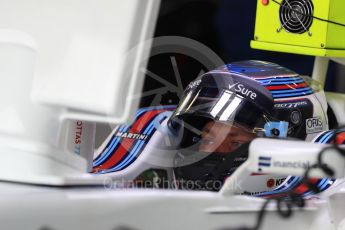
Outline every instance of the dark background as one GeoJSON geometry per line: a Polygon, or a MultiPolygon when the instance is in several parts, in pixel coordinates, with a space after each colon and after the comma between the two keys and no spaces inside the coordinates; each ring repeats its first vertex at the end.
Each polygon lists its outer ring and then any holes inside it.
{"type": "MultiPolygon", "coordinates": [[[[307,75],[311,76],[313,67],[314,57],[266,51],[256,50],[250,48],[250,42],[253,38],[256,12],[256,0],[162,0],[156,27],[154,37],[167,36],[180,36],[193,39],[205,45],[214,51],[226,63],[237,61],[254,59],[274,62],[291,69],[302,75],[307,75]]],[[[183,87],[184,89],[189,82],[197,77],[201,69],[206,70],[197,60],[180,54],[172,53],[168,53],[155,56],[151,55],[147,69],[166,81],[174,85],[177,85],[171,60],[173,55],[176,59],[183,87]]],[[[180,93],[165,90],[165,85],[153,78],[147,75],[144,84],[143,92],[146,96],[141,98],[140,107],[171,104],[177,104],[181,96],[180,93]]],[[[330,64],[326,86],[326,91],[332,91],[345,92],[345,68],[332,62],[330,64]]],[[[110,125],[97,124],[97,144],[102,143],[111,131],[110,125]]]]}
{"type": "MultiPolygon", "coordinates": [[[[274,62],[291,69],[302,75],[307,75],[311,76],[315,57],[266,51],[256,50],[250,48],[250,41],[253,37],[255,21],[256,7],[256,0],[162,0],[154,37],[165,36],[180,36],[190,38],[200,42],[214,51],[226,63],[237,61],[254,59],[274,62]]],[[[171,56],[175,56],[183,86],[186,87],[188,83],[197,77],[201,69],[205,69],[198,61],[194,60],[190,57],[179,54],[160,54],[150,58],[147,69],[162,78],[173,84],[177,84],[171,62],[171,56]]],[[[325,87],[327,91],[332,91],[345,92],[345,71],[343,67],[331,62],[325,87]]],[[[161,95],[157,100],[157,95],[151,95],[143,97],[141,101],[141,107],[162,104],[176,104],[180,97],[179,93],[169,91],[161,95]]],[[[143,91],[146,92],[163,87],[162,83],[146,75],[144,87],[143,91]]]]}

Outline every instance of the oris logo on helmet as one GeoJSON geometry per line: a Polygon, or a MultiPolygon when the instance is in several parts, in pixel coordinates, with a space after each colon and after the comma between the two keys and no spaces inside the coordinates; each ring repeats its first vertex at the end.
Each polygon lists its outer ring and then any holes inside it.
{"type": "Polygon", "coordinates": [[[312,133],[321,132],[323,129],[323,122],[321,117],[314,117],[306,120],[306,133],[308,134],[312,133]]]}
{"type": "Polygon", "coordinates": [[[246,88],[243,84],[237,83],[236,83],[232,85],[229,85],[229,88],[230,90],[233,89],[237,92],[240,93],[240,94],[250,98],[250,99],[255,100],[257,96],[258,95],[254,92],[246,88]]]}

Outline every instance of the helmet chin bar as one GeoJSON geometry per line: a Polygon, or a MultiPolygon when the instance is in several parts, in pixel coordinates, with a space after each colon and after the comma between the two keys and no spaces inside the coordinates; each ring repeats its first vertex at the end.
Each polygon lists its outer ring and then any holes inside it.
{"type": "MultiPolygon", "coordinates": [[[[325,144],[286,140],[273,139],[257,138],[250,143],[249,150],[249,155],[247,161],[242,164],[225,182],[219,193],[223,195],[231,195],[237,193],[236,188],[241,187],[241,184],[253,173],[273,174],[284,175],[303,176],[307,168],[317,163],[319,152],[329,145],[325,144]]],[[[324,153],[328,156],[323,158],[323,162],[328,166],[334,170],[334,178],[345,178],[345,160],[338,152],[333,149],[329,149],[324,153]]],[[[319,169],[315,169],[310,172],[310,177],[323,178],[328,178],[329,176],[319,169]]]]}

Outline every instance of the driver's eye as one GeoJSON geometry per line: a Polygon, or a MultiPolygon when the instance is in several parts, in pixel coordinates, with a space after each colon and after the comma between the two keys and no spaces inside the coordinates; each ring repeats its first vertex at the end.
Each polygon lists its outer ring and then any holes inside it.
{"type": "Polygon", "coordinates": [[[236,148],[240,147],[243,143],[238,141],[233,141],[229,144],[233,147],[236,148]]]}

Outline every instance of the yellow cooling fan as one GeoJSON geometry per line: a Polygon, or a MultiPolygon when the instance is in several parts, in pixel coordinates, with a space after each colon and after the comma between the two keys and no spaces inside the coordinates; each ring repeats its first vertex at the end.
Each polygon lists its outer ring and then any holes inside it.
{"type": "Polygon", "coordinates": [[[317,56],[345,57],[345,0],[258,0],[254,39],[251,43],[252,48],[267,50],[293,53],[317,56]]]}

